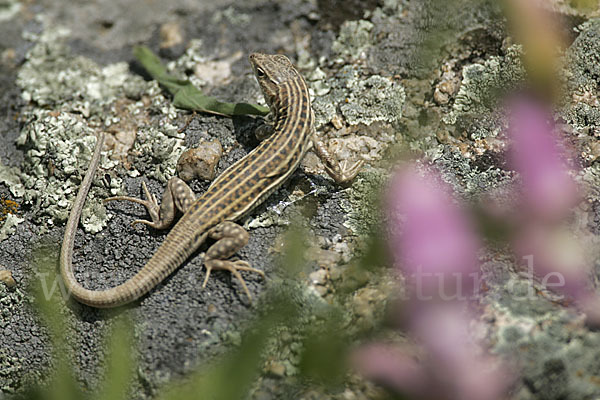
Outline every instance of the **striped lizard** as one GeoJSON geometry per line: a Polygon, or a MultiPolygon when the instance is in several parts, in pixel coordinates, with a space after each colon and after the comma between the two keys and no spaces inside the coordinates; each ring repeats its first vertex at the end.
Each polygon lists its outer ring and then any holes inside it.
{"type": "Polygon", "coordinates": [[[250,271],[264,276],[263,272],[240,260],[234,261],[227,259],[248,243],[249,233],[235,222],[259,205],[295,171],[305,154],[311,147],[323,162],[327,173],[338,183],[349,181],[356,176],[363,164],[362,160],[348,167],[339,165],[330,155],[317,136],[308,88],[304,80],[286,56],[254,53],[248,57],[253,71],[273,116],[273,132],[248,154],[228,168],[212,183],[205,193],[196,198],[193,192],[181,179],[174,177],[169,180],[160,205],[143,182],[142,186],[146,199],[123,196],[109,197],[105,201],[125,200],[141,204],[148,210],[151,220],[135,220],[132,224],[145,224],[155,229],[167,229],[174,222],[177,211],[183,214],[149,261],[132,277],[120,285],[104,290],[90,290],[83,287],[75,278],[72,262],[74,239],[81,212],[94,175],[98,167],[105,133],[99,132],[91,161],[75,200],[66,225],[60,258],[61,273],[69,293],[81,303],[100,308],[114,307],[128,303],[147,293],[191,256],[208,237],[217,241],[205,252],[204,263],[206,274],[202,287],[204,288],[212,270],[228,270],[239,280],[250,302],[252,298],[240,271],[250,271]]]}

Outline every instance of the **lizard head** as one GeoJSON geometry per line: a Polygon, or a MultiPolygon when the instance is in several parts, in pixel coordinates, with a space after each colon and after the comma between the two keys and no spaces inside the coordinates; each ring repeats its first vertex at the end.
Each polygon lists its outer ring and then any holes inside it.
{"type": "Polygon", "coordinates": [[[271,55],[259,53],[252,53],[249,57],[249,61],[252,66],[254,73],[264,95],[266,101],[271,108],[276,97],[279,85],[292,78],[298,76],[298,73],[288,58],[283,55],[271,55]]]}

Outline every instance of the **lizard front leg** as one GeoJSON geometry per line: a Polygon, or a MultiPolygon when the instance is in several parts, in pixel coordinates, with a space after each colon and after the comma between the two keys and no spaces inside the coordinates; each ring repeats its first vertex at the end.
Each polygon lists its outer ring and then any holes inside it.
{"type": "Polygon", "coordinates": [[[360,160],[348,167],[346,160],[343,165],[343,166],[334,159],[318,136],[315,131],[312,137],[312,151],[320,158],[324,165],[325,169],[329,176],[333,178],[336,183],[341,184],[348,182],[355,178],[364,164],[364,160],[360,160]]]}
{"type": "Polygon", "coordinates": [[[247,262],[239,260],[233,261],[227,259],[248,243],[249,235],[247,231],[241,226],[231,221],[224,221],[211,228],[208,233],[209,237],[217,241],[207,250],[204,260],[204,264],[207,271],[202,287],[205,287],[210,276],[211,270],[226,270],[236,277],[241,284],[250,302],[252,302],[252,297],[248,289],[244,280],[239,271],[250,271],[258,274],[265,278],[264,272],[251,267],[247,262]]]}
{"type": "Polygon", "coordinates": [[[154,195],[150,193],[144,181],[142,187],[147,200],[128,196],[116,196],[105,199],[104,202],[121,200],[126,201],[131,201],[145,206],[151,216],[151,221],[147,220],[136,220],[132,222],[132,226],[139,223],[145,224],[159,230],[167,228],[171,226],[175,218],[177,209],[182,213],[185,213],[195,200],[195,195],[191,188],[182,180],[174,176],[168,181],[167,186],[163,194],[161,204],[159,205],[154,195]]]}
{"type": "Polygon", "coordinates": [[[262,124],[257,127],[255,131],[255,136],[257,140],[262,141],[274,133],[274,127],[273,125],[276,118],[273,113],[269,113],[264,119],[263,117],[262,124]]]}

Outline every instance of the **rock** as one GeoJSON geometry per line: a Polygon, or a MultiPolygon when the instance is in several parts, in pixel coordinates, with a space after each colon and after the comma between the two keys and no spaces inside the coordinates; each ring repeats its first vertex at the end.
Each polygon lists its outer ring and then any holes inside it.
{"type": "Polygon", "coordinates": [[[8,287],[12,287],[16,286],[16,282],[12,276],[12,275],[11,271],[7,270],[0,270],[0,281],[4,282],[8,287]]]}
{"type": "Polygon", "coordinates": [[[180,178],[187,182],[197,178],[208,180],[214,179],[216,174],[215,168],[219,161],[223,151],[220,142],[216,140],[211,141],[201,140],[197,147],[184,151],[180,157],[177,164],[177,171],[180,178]]]}
{"type": "Polygon", "coordinates": [[[323,269],[319,269],[318,271],[313,271],[315,272],[310,273],[309,278],[314,285],[320,285],[324,286],[326,284],[327,280],[327,270],[323,269]]]}
{"type": "Polygon", "coordinates": [[[286,368],[281,362],[277,361],[270,361],[268,364],[266,369],[268,373],[276,377],[281,378],[285,376],[286,368]]]}
{"type": "Polygon", "coordinates": [[[180,24],[176,22],[167,22],[160,27],[160,48],[171,48],[179,45],[183,43],[183,37],[184,35],[180,24]]]}

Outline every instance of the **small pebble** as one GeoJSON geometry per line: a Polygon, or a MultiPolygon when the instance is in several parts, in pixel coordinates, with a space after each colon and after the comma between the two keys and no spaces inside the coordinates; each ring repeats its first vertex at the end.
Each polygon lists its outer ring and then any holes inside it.
{"type": "Polygon", "coordinates": [[[356,394],[349,389],[346,389],[342,394],[342,399],[345,400],[353,400],[357,399],[357,398],[356,394]]]}
{"type": "Polygon", "coordinates": [[[343,120],[342,119],[339,115],[335,115],[332,119],[331,122],[334,127],[339,130],[340,129],[344,126],[343,120]]]}
{"type": "Polygon", "coordinates": [[[179,45],[183,43],[183,36],[182,29],[179,23],[175,22],[167,22],[160,27],[160,48],[170,48],[179,45]]]}
{"type": "Polygon", "coordinates": [[[16,286],[16,282],[12,276],[12,275],[11,271],[7,270],[0,270],[0,281],[4,282],[8,287],[12,287],[16,286]]]}
{"type": "Polygon", "coordinates": [[[216,140],[211,141],[201,140],[195,148],[189,149],[182,153],[177,164],[177,171],[180,178],[187,182],[197,178],[211,180],[215,178],[216,174],[216,166],[222,155],[223,151],[220,142],[216,140]]]}
{"type": "Polygon", "coordinates": [[[267,372],[271,374],[276,377],[282,377],[285,375],[286,369],[285,365],[277,361],[272,361],[268,364],[267,371],[267,372]]]}
{"type": "Polygon", "coordinates": [[[314,285],[325,285],[327,281],[327,271],[324,269],[320,269],[317,271],[315,271],[309,274],[309,278],[314,285]]]}

